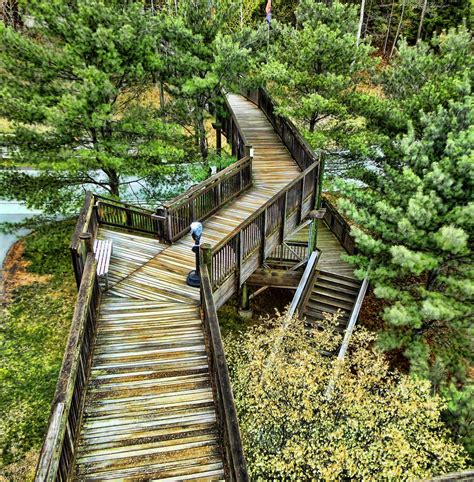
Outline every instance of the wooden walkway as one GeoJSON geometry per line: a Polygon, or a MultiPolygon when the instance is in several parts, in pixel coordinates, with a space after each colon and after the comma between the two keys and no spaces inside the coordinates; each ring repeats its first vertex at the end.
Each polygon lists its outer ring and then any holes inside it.
{"type": "MultiPolygon", "coordinates": [[[[170,246],[165,246],[152,239],[101,229],[98,237],[114,240],[114,253],[111,261],[110,288],[101,305],[96,345],[93,353],[91,377],[87,391],[84,416],[78,448],[75,478],[81,480],[216,480],[224,478],[221,448],[217,440],[216,419],[204,338],[201,326],[199,306],[199,290],[185,285],[186,274],[194,268],[195,256],[191,251],[192,241],[189,235],[170,246]]],[[[301,173],[262,111],[249,101],[239,95],[228,95],[229,102],[245,135],[254,148],[253,167],[253,186],[204,222],[204,233],[201,241],[214,246],[231,234],[252,214],[301,173]]]]}
{"type": "MultiPolygon", "coordinates": [[[[322,253],[318,262],[318,269],[320,270],[355,279],[354,274],[354,268],[341,258],[344,255],[348,255],[335,236],[328,227],[324,221],[320,221],[318,226],[317,247],[322,253]]],[[[305,227],[299,231],[293,236],[288,237],[287,241],[292,241],[307,242],[309,235],[309,227],[305,227]]]]}

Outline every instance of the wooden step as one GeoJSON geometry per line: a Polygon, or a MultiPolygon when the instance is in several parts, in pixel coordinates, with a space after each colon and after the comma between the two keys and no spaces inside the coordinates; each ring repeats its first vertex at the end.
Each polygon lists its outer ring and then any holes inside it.
{"type": "Polygon", "coordinates": [[[333,291],[335,292],[342,293],[347,296],[356,298],[359,290],[359,288],[351,287],[330,282],[323,280],[317,278],[315,282],[315,289],[320,289],[333,291]]]}
{"type": "Polygon", "coordinates": [[[354,303],[353,302],[349,302],[343,299],[331,297],[324,296],[317,292],[313,291],[311,295],[308,303],[312,303],[317,306],[321,305],[330,306],[336,308],[340,308],[346,311],[352,311],[354,303]]]}
{"type": "Polygon", "coordinates": [[[317,278],[317,282],[320,281],[329,285],[339,286],[343,287],[352,291],[358,291],[360,287],[361,283],[359,281],[341,277],[333,275],[332,273],[323,272],[319,272],[317,278]]]}
{"type": "Polygon", "coordinates": [[[330,288],[322,287],[315,283],[312,293],[321,297],[324,297],[332,299],[337,299],[349,303],[352,307],[357,297],[357,293],[349,294],[343,292],[339,289],[330,288]]]}
{"type": "Polygon", "coordinates": [[[344,320],[348,320],[350,315],[350,310],[340,308],[332,306],[322,303],[315,303],[309,302],[304,313],[312,316],[313,313],[322,313],[335,314],[339,308],[341,313],[339,319],[344,320]]]}

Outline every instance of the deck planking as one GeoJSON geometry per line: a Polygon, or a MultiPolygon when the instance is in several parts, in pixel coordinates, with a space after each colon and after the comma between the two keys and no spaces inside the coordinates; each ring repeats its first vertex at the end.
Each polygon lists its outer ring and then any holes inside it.
{"type": "MultiPolygon", "coordinates": [[[[317,248],[322,252],[318,264],[318,269],[324,271],[355,279],[354,272],[354,268],[348,263],[342,259],[342,255],[347,255],[347,253],[336,238],[324,221],[318,223],[317,242],[317,248]]],[[[304,227],[293,236],[289,236],[288,241],[300,241],[307,242],[309,235],[309,227],[304,227]]]]}
{"type": "MultiPolygon", "coordinates": [[[[205,342],[200,319],[199,290],[186,285],[186,275],[195,266],[195,256],[191,249],[193,242],[189,234],[169,247],[152,239],[100,228],[99,239],[113,239],[114,247],[109,275],[110,288],[104,297],[101,305],[96,342],[93,353],[90,383],[87,390],[84,415],[79,442],[75,478],[81,480],[222,480],[224,476],[223,458],[217,432],[216,417],[205,342]]],[[[229,102],[248,140],[254,146],[253,186],[203,222],[204,230],[201,241],[216,245],[228,236],[277,193],[299,175],[300,171],[262,111],[240,95],[228,95],[229,102]]]]}

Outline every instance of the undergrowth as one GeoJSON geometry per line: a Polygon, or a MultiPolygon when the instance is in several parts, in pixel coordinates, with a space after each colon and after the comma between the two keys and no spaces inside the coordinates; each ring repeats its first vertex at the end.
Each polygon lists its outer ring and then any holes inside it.
{"type": "Polygon", "coordinates": [[[68,246],[73,227],[72,221],[63,221],[44,226],[25,238],[24,258],[29,261],[28,272],[43,275],[39,280],[13,289],[10,301],[1,313],[0,332],[0,414],[0,479],[9,480],[27,480],[32,477],[37,456],[42,444],[50,413],[50,409],[74,308],[76,290],[71,267],[68,246]]]}

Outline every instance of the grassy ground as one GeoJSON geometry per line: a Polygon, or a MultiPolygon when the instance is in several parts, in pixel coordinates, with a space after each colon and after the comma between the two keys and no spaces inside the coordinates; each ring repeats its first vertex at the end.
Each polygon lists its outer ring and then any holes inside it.
{"type": "Polygon", "coordinates": [[[0,330],[0,387],[0,414],[0,480],[22,481],[31,479],[47,425],[52,401],[74,307],[76,292],[70,263],[68,245],[73,226],[72,221],[63,221],[47,226],[28,236],[16,246],[11,255],[18,260],[8,265],[8,270],[5,274],[7,289],[7,302],[1,313],[0,330]]]}

